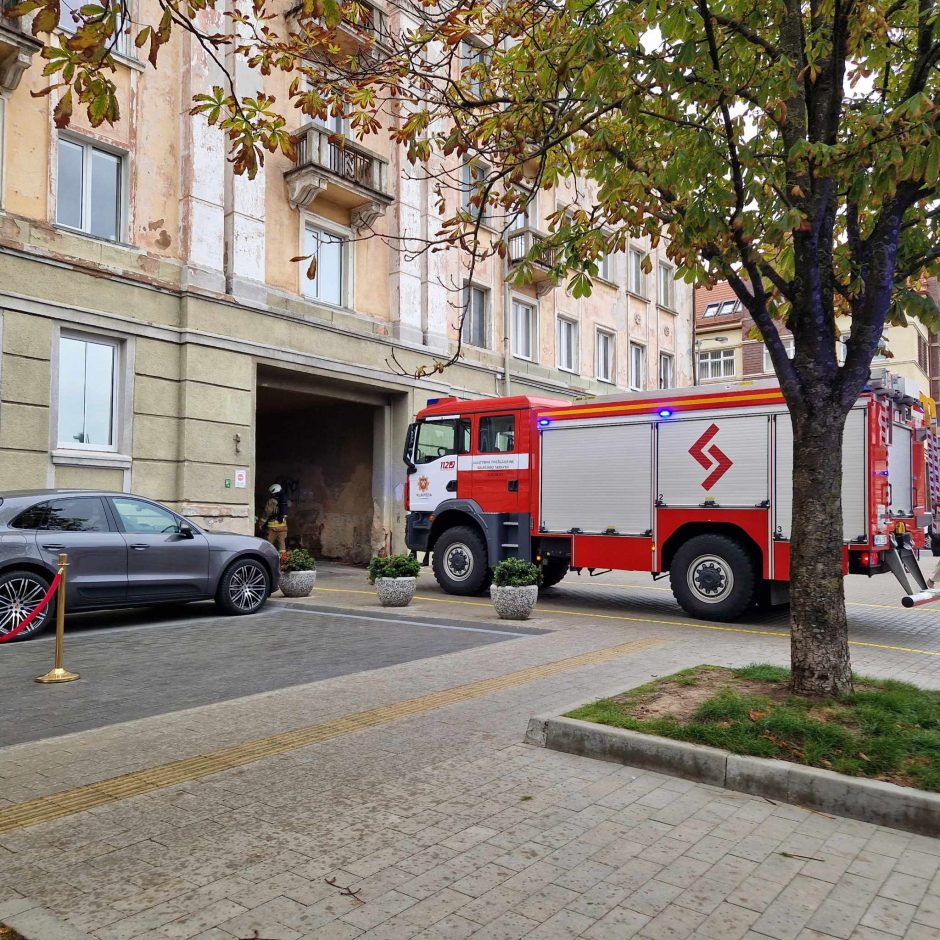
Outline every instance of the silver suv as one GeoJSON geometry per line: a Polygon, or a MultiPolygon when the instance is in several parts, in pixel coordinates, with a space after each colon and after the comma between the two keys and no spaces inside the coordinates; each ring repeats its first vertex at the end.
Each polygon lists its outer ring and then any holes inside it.
{"type": "MultiPolygon", "coordinates": [[[[94,491],[52,490],[0,493],[0,636],[12,631],[31,612],[45,594],[55,574],[59,553],[68,553],[67,611],[181,603],[214,598],[221,610],[230,615],[250,614],[260,609],[278,584],[279,556],[272,544],[256,537],[206,531],[158,503],[132,495],[94,491]]],[[[52,603],[19,636],[35,636],[54,620],[52,603]]]]}

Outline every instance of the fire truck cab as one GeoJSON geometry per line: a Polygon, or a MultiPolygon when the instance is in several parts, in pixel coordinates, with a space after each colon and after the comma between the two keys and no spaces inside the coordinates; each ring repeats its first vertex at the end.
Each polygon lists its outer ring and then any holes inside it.
{"type": "MultiPolygon", "coordinates": [[[[752,606],[786,601],[788,589],[792,501],[793,434],[783,397],[775,382],[747,382],[569,401],[521,396],[471,401],[446,398],[429,402],[409,429],[403,457],[408,471],[406,545],[431,562],[437,580],[447,593],[472,595],[487,587],[493,566],[506,557],[521,557],[541,565],[543,586],[557,584],[569,570],[595,572],[616,569],[669,575],[676,600],[693,617],[722,621],[734,619],[752,606]]],[[[916,392],[905,380],[878,371],[845,422],[842,480],[844,572],[870,575],[891,570],[901,582],[906,607],[940,598],[928,589],[915,559],[931,524],[931,493],[940,483],[936,441],[916,392]]]]}

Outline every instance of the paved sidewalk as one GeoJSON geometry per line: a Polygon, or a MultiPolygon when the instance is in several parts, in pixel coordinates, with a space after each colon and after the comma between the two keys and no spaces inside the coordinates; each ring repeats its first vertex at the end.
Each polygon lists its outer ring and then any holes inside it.
{"type": "MultiPolygon", "coordinates": [[[[0,916],[33,940],[135,940],[263,938],[267,940],[442,938],[696,938],[935,938],[940,936],[940,842],[640,771],[521,745],[528,716],[571,705],[697,663],[786,662],[787,645],[775,620],[724,631],[686,623],[659,597],[604,606],[583,598],[592,588],[576,588],[541,606],[530,627],[552,632],[520,638],[0,750],[0,806],[103,781],[109,802],[61,819],[0,834],[0,916]],[[317,744],[301,744],[222,772],[121,799],[117,790],[124,775],[296,730],[302,743],[320,726],[332,731],[317,744]],[[646,613],[625,604],[660,604],[646,613]],[[383,721],[351,718],[367,711],[383,721]]],[[[940,635],[919,632],[919,643],[896,642],[903,623],[888,637],[873,634],[872,645],[852,647],[857,669],[884,675],[919,673],[940,687],[940,635]]],[[[422,582],[420,601],[399,616],[494,622],[486,601],[446,599],[422,582]]],[[[376,605],[359,572],[325,570],[315,602],[357,609],[376,605]]],[[[3,674],[3,691],[15,695],[14,677],[3,674]]]]}

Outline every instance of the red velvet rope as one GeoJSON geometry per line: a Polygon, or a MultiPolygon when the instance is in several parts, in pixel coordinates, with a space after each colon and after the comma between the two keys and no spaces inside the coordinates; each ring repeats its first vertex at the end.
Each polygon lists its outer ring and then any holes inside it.
{"type": "Polygon", "coordinates": [[[28,617],[15,628],[6,634],[0,637],[0,642],[4,642],[10,640],[27,628],[46,607],[55,593],[61,581],[62,578],[61,573],[57,573],[47,593],[34,610],[30,613],[28,617]]]}

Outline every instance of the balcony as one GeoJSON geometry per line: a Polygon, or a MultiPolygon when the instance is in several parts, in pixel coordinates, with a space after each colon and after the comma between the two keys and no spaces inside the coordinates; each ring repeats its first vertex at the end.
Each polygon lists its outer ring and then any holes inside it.
{"type": "Polygon", "coordinates": [[[529,268],[524,282],[535,285],[538,294],[542,295],[554,286],[556,278],[553,272],[555,261],[555,250],[545,245],[547,236],[528,226],[510,232],[507,237],[509,269],[511,273],[515,273],[523,262],[529,262],[529,268]]]}
{"type": "Polygon", "coordinates": [[[369,228],[376,219],[383,215],[392,201],[388,188],[388,165],[386,160],[356,142],[341,137],[316,123],[308,123],[295,134],[296,166],[285,174],[289,203],[294,208],[309,208],[319,197],[350,210],[351,225],[357,231],[369,228]]]}
{"type": "Polygon", "coordinates": [[[29,31],[30,16],[15,18],[6,17],[6,10],[14,7],[19,0],[0,0],[0,8],[3,12],[0,16],[0,91],[12,91],[16,89],[24,72],[30,65],[33,55],[42,48],[42,43],[31,35],[29,31]]]}
{"type": "MultiPolygon", "coordinates": [[[[345,15],[335,30],[334,42],[345,52],[351,54],[359,52],[366,44],[371,43],[380,49],[385,49],[389,46],[390,35],[387,16],[384,11],[370,3],[361,0],[358,4],[362,14],[356,19],[345,15]]],[[[299,21],[303,11],[302,4],[291,9],[286,16],[299,21]]],[[[327,28],[325,23],[319,16],[306,20],[322,29],[327,28]]]]}

